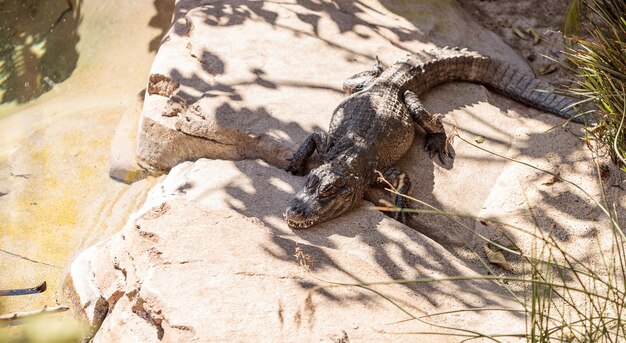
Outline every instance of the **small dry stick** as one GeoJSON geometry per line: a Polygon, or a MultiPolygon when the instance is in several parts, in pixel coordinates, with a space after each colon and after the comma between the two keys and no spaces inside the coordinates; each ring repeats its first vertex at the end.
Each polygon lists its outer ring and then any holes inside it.
{"type": "Polygon", "coordinates": [[[4,290],[0,290],[0,296],[17,296],[22,295],[35,294],[44,292],[47,288],[46,281],[43,282],[37,286],[31,288],[17,289],[4,290]]]}
{"type": "Polygon", "coordinates": [[[375,169],[375,173],[377,176],[377,182],[381,184],[386,184],[391,190],[396,191],[395,187],[388,181],[380,171],[376,170],[375,169]]]}
{"type": "Polygon", "coordinates": [[[49,307],[45,306],[43,309],[39,310],[24,312],[18,312],[10,314],[0,316],[0,323],[14,321],[36,316],[44,314],[49,314],[67,311],[70,308],[66,306],[59,306],[49,307]]]}

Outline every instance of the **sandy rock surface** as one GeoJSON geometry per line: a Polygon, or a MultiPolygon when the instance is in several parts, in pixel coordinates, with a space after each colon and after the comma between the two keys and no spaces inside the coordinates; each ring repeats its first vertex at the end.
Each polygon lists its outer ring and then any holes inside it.
{"type": "MultiPolygon", "coordinates": [[[[97,325],[106,315],[94,342],[123,341],[129,337],[145,342],[166,342],[231,340],[246,341],[325,341],[345,335],[353,341],[414,341],[416,337],[389,333],[423,331],[443,332],[441,328],[414,321],[400,322],[411,317],[393,305],[398,305],[417,316],[466,307],[515,306],[494,283],[476,281],[451,284],[380,285],[371,287],[390,298],[385,299],[369,290],[353,287],[329,288],[313,291],[312,287],[334,283],[386,282],[390,280],[476,274],[442,247],[426,237],[378,212],[362,207],[339,219],[306,231],[292,231],[281,219],[281,209],[274,203],[286,203],[300,180],[259,160],[238,162],[202,159],[177,165],[162,183],[153,188],[144,206],[120,233],[84,252],[73,264],[70,275],[80,301],[90,321],[97,325]],[[305,254],[310,273],[297,261],[298,250],[305,254]]],[[[493,333],[515,326],[523,327],[523,318],[497,312],[481,312],[460,317],[430,318],[425,320],[493,333]]]]}
{"type": "Polygon", "coordinates": [[[524,63],[498,37],[481,27],[462,11],[454,1],[388,2],[368,1],[356,3],[351,1],[325,2],[301,2],[191,1],[177,1],[175,21],[163,41],[151,70],[151,77],[139,128],[138,159],[142,166],[156,172],[168,170],[179,162],[203,157],[233,159],[260,158],[276,166],[283,167],[292,147],[302,141],[310,131],[326,128],[333,108],[345,97],[340,88],[344,78],[371,67],[377,55],[387,66],[412,52],[436,46],[450,45],[468,47],[498,58],[508,59],[524,68],[524,63]],[[178,99],[189,107],[180,111],[178,99]]]}
{"type": "MultiPolygon", "coordinates": [[[[484,237],[501,242],[508,236],[525,248],[534,242],[518,232],[466,217],[453,219],[426,213],[411,217],[406,227],[367,207],[368,203],[342,217],[306,231],[289,230],[280,216],[288,201],[304,181],[283,171],[286,156],[312,131],[326,129],[333,109],[344,97],[340,90],[342,79],[370,67],[377,54],[387,66],[411,52],[434,46],[465,46],[528,69],[523,60],[493,34],[478,25],[452,1],[289,2],[181,1],[176,4],[175,17],[153,64],[138,134],[138,162],[155,174],[174,168],[163,182],[153,189],[147,202],[121,232],[82,253],[73,264],[68,284],[78,307],[93,325],[103,324],[94,341],[120,341],[134,334],[146,341],[230,340],[257,341],[260,334],[266,341],[341,340],[344,334],[356,341],[415,341],[415,337],[384,334],[380,332],[438,331],[442,329],[413,321],[397,323],[409,316],[371,292],[354,288],[334,288],[310,293],[310,288],[324,280],[338,282],[388,281],[392,279],[485,274],[523,275],[519,261],[512,259],[508,270],[485,263],[484,237]],[[295,261],[296,247],[312,257],[313,265],[310,275],[295,261]]],[[[553,233],[569,252],[588,257],[608,245],[604,240],[599,248],[594,234],[604,236],[607,220],[587,195],[563,181],[553,181],[549,175],[481,150],[487,150],[556,173],[580,186],[596,199],[602,190],[578,125],[560,126],[561,120],[489,92],[482,86],[458,83],[441,86],[424,95],[423,102],[430,112],[444,114],[447,128],[460,134],[453,144],[457,157],[448,167],[432,161],[423,151],[423,135],[418,134],[410,153],[397,165],[413,179],[412,196],[441,210],[500,219],[515,225],[553,233]]],[[[375,288],[417,314],[484,306],[514,307],[494,283],[473,282],[383,286],[375,288]],[[482,289],[479,293],[467,292],[475,287],[482,289]]],[[[486,332],[524,332],[523,318],[486,311],[433,317],[434,322],[486,332]]],[[[626,204],[620,181],[606,183],[607,196],[621,210],[626,204]]],[[[373,202],[386,194],[373,190],[366,197],[373,202]]],[[[618,172],[607,167],[606,180],[617,179],[618,172]]],[[[413,202],[419,210],[427,207],[413,202]]]]}

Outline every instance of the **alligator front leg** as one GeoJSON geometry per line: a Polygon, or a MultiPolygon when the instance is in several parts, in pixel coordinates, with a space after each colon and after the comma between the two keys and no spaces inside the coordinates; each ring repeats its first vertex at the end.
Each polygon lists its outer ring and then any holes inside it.
{"type": "Polygon", "coordinates": [[[303,142],[298,149],[294,151],[292,158],[288,159],[290,163],[286,170],[295,175],[302,175],[306,174],[306,162],[316,149],[319,154],[324,154],[327,138],[326,134],[316,132],[309,135],[303,142]]]}
{"type": "Polygon", "coordinates": [[[343,89],[347,94],[351,94],[359,91],[363,89],[377,78],[383,72],[383,67],[376,55],[376,62],[371,69],[366,71],[362,72],[356,74],[344,81],[343,85],[343,89]]]}
{"type": "Polygon", "coordinates": [[[420,102],[416,94],[407,90],[404,94],[404,100],[407,107],[411,114],[414,121],[418,124],[426,131],[427,135],[426,139],[425,150],[429,152],[430,157],[432,158],[436,153],[443,164],[446,164],[444,157],[446,155],[453,159],[455,155],[454,151],[448,143],[448,139],[444,128],[440,118],[429,113],[420,102]]]}
{"type": "Polygon", "coordinates": [[[393,212],[393,218],[405,224],[406,224],[406,212],[401,209],[409,208],[407,204],[407,198],[402,195],[407,195],[411,187],[411,182],[409,177],[404,173],[392,167],[390,167],[381,172],[377,170],[377,176],[374,182],[375,186],[387,188],[390,186],[399,194],[395,194],[393,201],[395,206],[401,210],[393,212]]]}

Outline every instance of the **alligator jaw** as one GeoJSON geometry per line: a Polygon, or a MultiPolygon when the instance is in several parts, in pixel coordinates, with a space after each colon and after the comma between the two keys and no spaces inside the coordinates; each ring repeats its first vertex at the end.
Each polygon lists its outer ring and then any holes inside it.
{"type": "Polygon", "coordinates": [[[295,229],[305,229],[311,227],[315,222],[311,220],[308,220],[304,222],[298,223],[300,222],[295,222],[288,219],[286,219],[287,223],[288,226],[295,229]]]}
{"type": "Polygon", "coordinates": [[[285,219],[289,227],[297,229],[303,229],[308,228],[316,224],[318,222],[311,220],[310,220],[302,222],[293,221],[286,218],[285,219]]]}
{"type": "Polygon", "coordinates": [[[316,224],[321,221],[319,216],[315,213],[306,213],[309,212],[305,210],[305,204],[298,201],[294,199],[289,207],[285,211],[283,214],[283,217],[289,227],[297,229],[303,229],[308,228],[316,224]]]}
{"type": "Polygon", "coordinates": [[[283,213],[283,217],[289,227],[297,229],[303,229],[311,227],[319,222],[318,218],[311,219],[307,219],[303,218],[299,215],[290,215],[289,209],[283,213]]]}

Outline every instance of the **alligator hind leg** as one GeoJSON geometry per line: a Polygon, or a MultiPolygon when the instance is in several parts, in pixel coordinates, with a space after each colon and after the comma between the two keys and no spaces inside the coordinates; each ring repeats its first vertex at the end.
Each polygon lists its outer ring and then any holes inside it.
{"type": "Polygon", "coordinates": [[[372,67],[372,69],[362,72],[356,74],[344,81],[343,85],[343,89],[347,94],[351,94],[359,91],[365,88],[369,84],[377,78],[383,72],[383,67],[376,55],[376,63],[372,67]]]}
{"type": "Polygon", "coordinates": [[[323,153],[324,149],[326,145],[327,137],[325,133],[318,133],[316,132],[309,135],[303,142],[298,149],[293,152],[292,158],[287,160],[290,161],[290,165],[285,169],[295,175],[302,175],[306,173],[306,162],[316,149],[318,153],[323,153]]]}
{"type": "Polygon", "coordinates": [[[411,186],[410,178],[404,173],[392,167],[390,167],[381,172],[377,171],[377,177],[373,184],[377,186],[387,188],[390,186],[399,194],[395,194],[393,201],[395,206],[401,210],[393,212],[393,218],[405,224],[406,222],[407,212],[403,211],[403,209],[409,208],[407,204],[407,198],[402,195],[407,195],[411,186]]]}
{"type": "Polygon", "coordinates": [[[406,105],[412,116],[413,120],[417,123],[426,131],[427,135],[426,139],[425,150],[429,152],[430,157],[433,158],[434,154],[437,154],[441,162],[445,164],[444,156],[447,156],[453,159],[455,155],[454,151],[448,143],[448,139],[444,128],[440,118],[429,113],[423,106],[415,93],[407,90],[404,94],[404,100],[406,105]]]}

